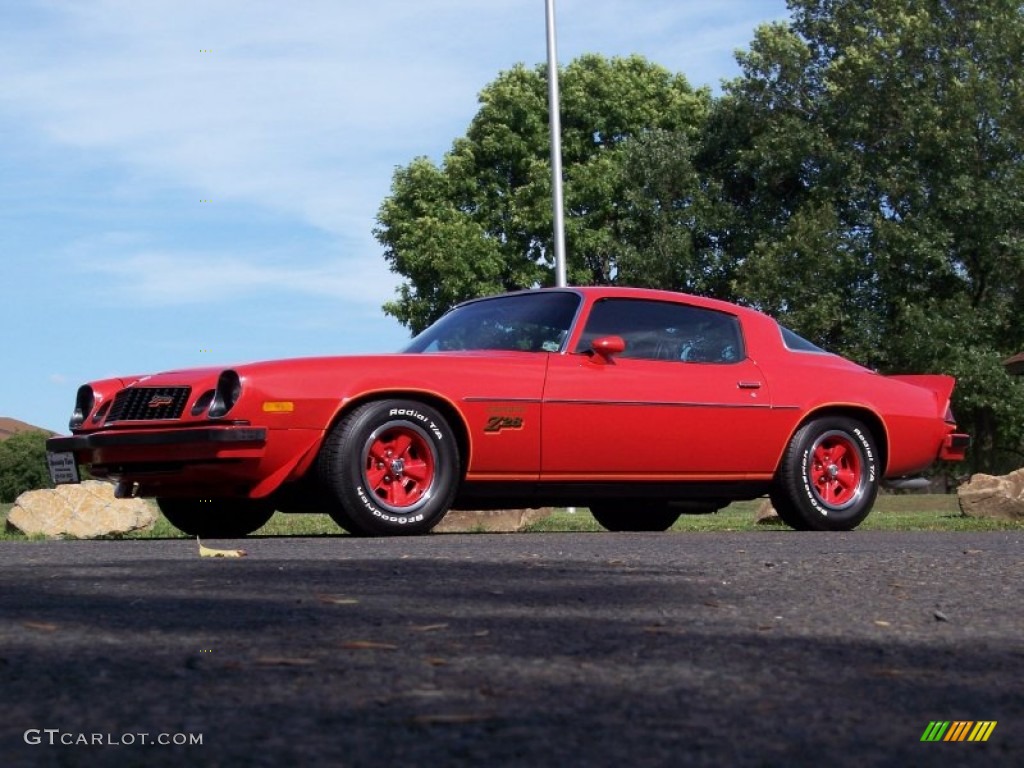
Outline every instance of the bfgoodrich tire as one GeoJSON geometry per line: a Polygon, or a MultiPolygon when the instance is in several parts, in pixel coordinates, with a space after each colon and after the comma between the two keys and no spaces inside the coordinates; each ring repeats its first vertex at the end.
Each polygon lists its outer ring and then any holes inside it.
{"type": "Polygon", "coordinates": [[[880,481],[879,452],[873,435],[862,422],[847,417],[823,417],[805,424],[793,437],[784,454],[771,495],[772,503],[782,520],[797,530],[841,531],[851,530],[861,523],[870,512],[876,498],[880,481]]]}
{"type": "Polygon", "coordinates": [[[436,409],[416,401],[400,400],[380,400],[359,406],[339,422],[328,435],[319,459],[318,471],[331,503],[330,513],[337,523],[354,535],[375,536],[421,534],[430,531],[447,513],[456,492],[460,475],[459,453],[454,434],[446,421],[436,409]]]}
{"type": "Polygon", "coordinates": [[[157,503],[164,517],[174,526],[188,535],[203,538],[239,538],[254,532],[263,526],[272,516],[275,510],[273,504],[266,500],[239,499],[233,498],[194,499],[158,498],[157,503]]]}

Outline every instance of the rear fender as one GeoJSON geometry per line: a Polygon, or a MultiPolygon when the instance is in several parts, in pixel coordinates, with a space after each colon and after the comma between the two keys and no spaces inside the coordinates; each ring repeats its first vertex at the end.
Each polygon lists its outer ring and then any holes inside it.
{"type": "Polygon", "coordinates": [[[924,374],[920,375],[892,375],[886,377],[932,391],[935,395],[939,415],[944,417],[949,406],[950,400],[956,381],[952,376],[937,374],[924,374]]]}
{"type": "Polygon", "coordinates": [[[938,458],[944,461],[958,462],[964,460],[970,443],[970,436],[956,432],[956,424],[950,401],[955,384],[955,378],[947,375],[895,375],[887,378],[896,380],[932,391],[936,397],[937,415],[944,420],[948,431],[940,447],[938,458]]]}

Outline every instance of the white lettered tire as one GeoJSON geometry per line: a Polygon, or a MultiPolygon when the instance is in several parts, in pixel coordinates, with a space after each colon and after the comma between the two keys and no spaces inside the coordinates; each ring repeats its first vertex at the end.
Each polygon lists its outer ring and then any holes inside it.
{"type": "Polygon", "coordinates": [[[880,457],[876,441],[870,430],[860,420],[839,416],[827,416],[810,421],[799,429],[791,440],[784,454],[771,495],[772,502],[782,521],[799,530],[840,531],[852,530],[864,520],[873,507],[881,477],[880,457]]]}
{"type": "Polygon", "coordinates": [[[320,454],[318,472],[330,498],[331,516],[344,528],[356,535],[373,536],[422,534],[430,531],[444,517],[454,498],[460,478],[459,450],[454,434],[444,417],[435,409],[418,401],[390,399],[364,403],[346,415],[329,433],[320,454]]]}

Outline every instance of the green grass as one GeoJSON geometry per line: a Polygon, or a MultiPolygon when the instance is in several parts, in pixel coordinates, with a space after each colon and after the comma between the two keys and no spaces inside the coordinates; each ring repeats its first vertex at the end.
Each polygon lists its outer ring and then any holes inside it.
{"type": "MultiPolygon", "coordinates": [[[[1024,530],[1024,523],[966,518],[959,511],[956,495],[932,495],[918,494],[904,495],[882,494],[868,518],[858,527],[859,531],[973,531],[1024,530]]],[[[735,503],[716,513],[704,515],[683,515],[671,530],[681,532],[790,530],[781,523],[761,524],[755,523],[755,513],[762,501],[756,500],[735,503]]],[[[277,513],[253,536],[324,536],[343,535],[343,531],[326,515],[277,513]]],[[[580,508],[574,513],[561,509],[526,529],[530,533],[603,531],[586,508],[580,508]]],[[[160,516],[152,530],[127,535],[122,538],[136,539],[187,538],[160,516]]],[[[0,525],[0,540],[29,540],[20,533],[7,531],[5,525],[0,525]]],[[[0,522],[5,522],[12,504],[0,504],[0,522]]]]}
{"type": "MultiPolygon", "coordinates": [[[[343,535],[344,533],[327,515],[305,514],[277,514],[252,536],[308,536],[343,535]]],[[[171,525],[163,516],[159,515],[153,529],[132,533],[117,537],[125,539],[137,539],[190,538],[171,525]]],[[[0,540],[20,540],[41,539],[39,536],[27,537],[16,531],[12,532],[6,529],[6,519],[10,509],[15,505],[8,503],[0,503],[0,540]]]]}
{"type": "MultiPolygon", "coordinates": [[[[309,514],[287,514],[277,513],[261,528],[251,536],[305,536],[344,535],[345,533],[327,515],[309,514]]],[[[128,534],[120,538],[128,539],[183,538],[190,538],[171,525],[161,514],[152,530],[128,534]]]]}
{"type": "MultiPolygon", "coordinates": [[[[858,527],[857,531],[968,531],[1017,530],[1024,529],[1024,523],[1019,523],[970,518],[962,515],[955,495],[896,495],[884,494],[879,496],[874,508],[866,520],[858,527]]],[[[716,513],[703,515],[683,515],[671,530],[684,532],[791,530],[780,522],[761,524],[755,522],[755,514],[762,502],[755,500],[734,503],[716,513]]],[[[598,531],[603,530],[584,508],[573,514],[561,509],[528,529],[533,532],[552,531],[598,531]]]]}

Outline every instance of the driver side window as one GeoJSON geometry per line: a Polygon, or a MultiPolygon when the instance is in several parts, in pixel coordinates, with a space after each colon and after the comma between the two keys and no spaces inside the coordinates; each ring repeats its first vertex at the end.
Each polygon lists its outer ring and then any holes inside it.
{"type": "Polygon", "coordinates": [[[745,358],[738,318],[726,313],[676,303],[638,299],[612,299],[599,300],[593,307],[576,352],[588,352],[594,340],[606,336],[614,335],[622,337],[626,345],[621,358],[684,362],[728,364],[737,362],[745,358]]]}

